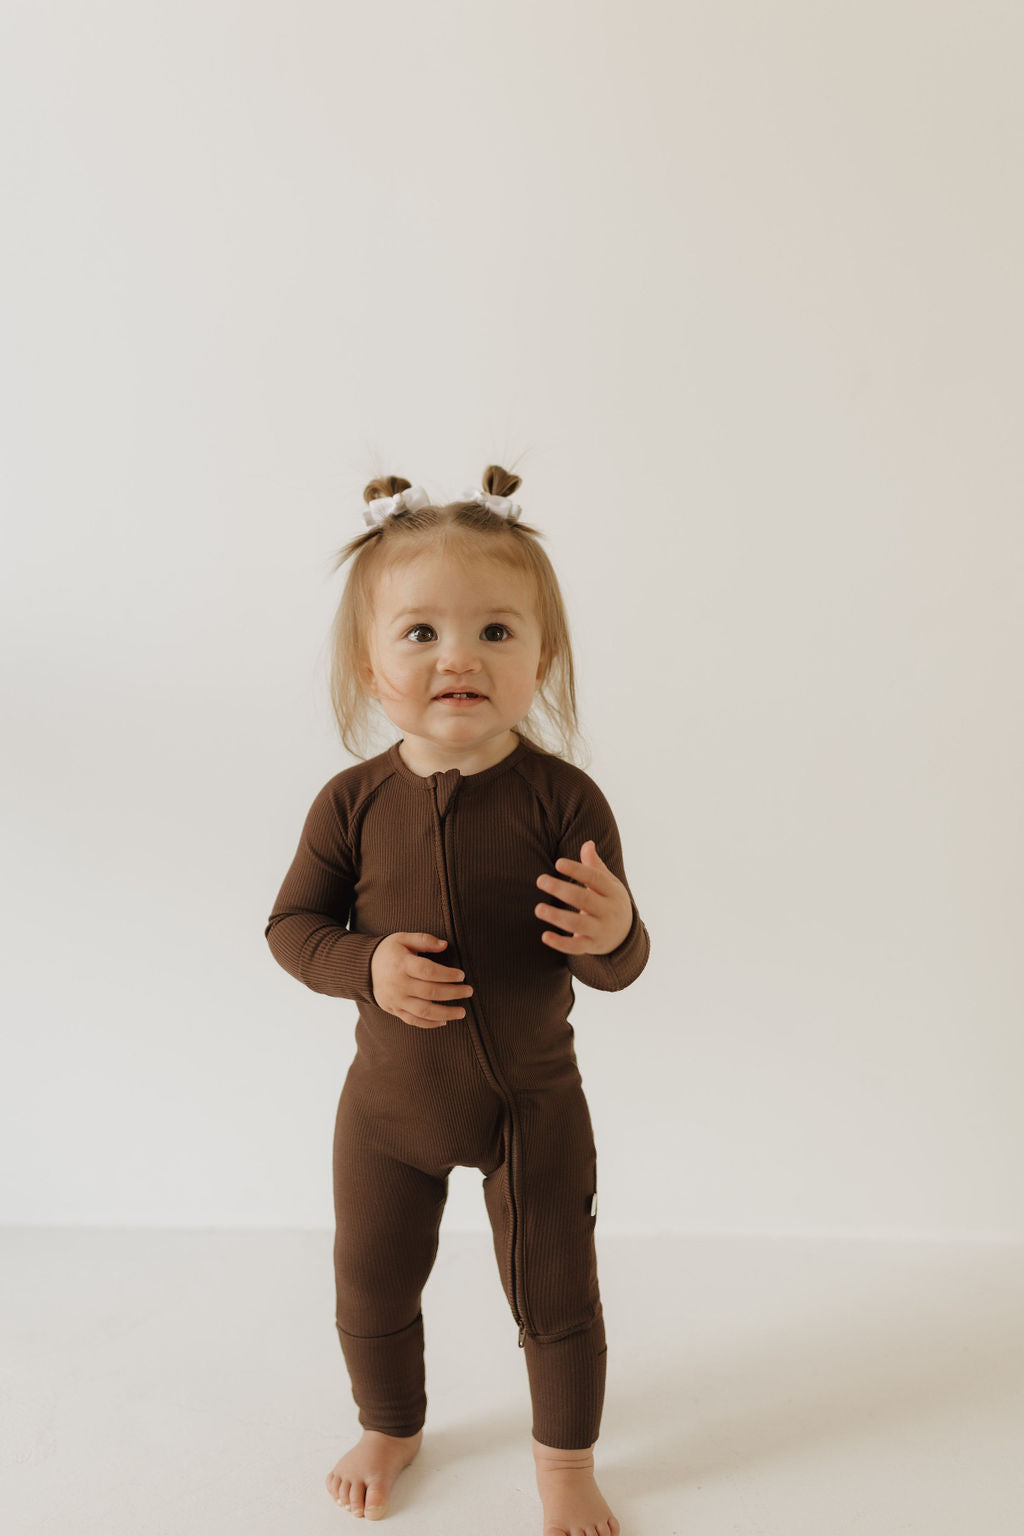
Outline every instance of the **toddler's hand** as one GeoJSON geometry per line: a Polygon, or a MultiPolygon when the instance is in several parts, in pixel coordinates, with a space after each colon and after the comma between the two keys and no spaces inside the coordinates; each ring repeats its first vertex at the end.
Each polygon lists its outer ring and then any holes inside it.
{"type": "Polygon", "coordinates": [[[566,954],[581,955],[602,955],[614,950],[627,936],[632,925],[632,905],[629,892],[598,855],[593,840],[589,840],[580,848],[582,863],[563,857],[555,865],[579,884],[547,874],[538,875],[536,883],[547,892],[572,905],[576,910],[570,911],[540,903],[533,908],[537,916],[565,930],[569,937],[546,930],[541,935],[542,941],[566,954]]]}
{"type": "Polygon", "coordinates": [[[473,987],[459,984],[465,976],[461,970],[443,965],[418,954],[419,950],[441,948],[448,942],[429,934],[412,932],[397,932],[386,937],[373,951],[370,967],[374,1000],[381,1009],[416,1027],[430,1029],[445,1025],[449,1019],[464,1016],[465,1010],[442,1001],[472,995],[473,987]]]}

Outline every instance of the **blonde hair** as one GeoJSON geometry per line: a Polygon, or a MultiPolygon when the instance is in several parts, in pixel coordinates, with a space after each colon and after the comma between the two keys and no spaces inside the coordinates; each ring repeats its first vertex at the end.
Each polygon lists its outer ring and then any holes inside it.
{"type": "MultiPolygon", "coordinates": [[[[382,571],[440,544],[447,558],[468,565],[483,558],[532,579],[541,634],[542,678],[527,715],[513,729],[536,750],[576,761],[578,749],[587,745],[578,725],[572,648],[565,606],[555,571],[540,543],[542,531],[520,520],[511,522],[477,502],[458,501],[396,512],[346,543],[332,560],[331,570],[336,573],[349,558],[352,562],[331,628],[329,689],[332,709],[343,745],[352,756],[364,759],[376,753],[372,727],[381,712],[364,684],[365,669],[370,663],[369,639],[373,622],[376,581],[382,571]],[[552,747],[544,739],[544,723],[552,727],[557,743],[552,747]]],[[[521,479],[496,465],[486,468],[481,484],[486,493],[508,497],[521,485],[521,479]]],[[[408,480],[393,476],[373,480],[364,489],[365,502],[410,488],[408,480]]]]}

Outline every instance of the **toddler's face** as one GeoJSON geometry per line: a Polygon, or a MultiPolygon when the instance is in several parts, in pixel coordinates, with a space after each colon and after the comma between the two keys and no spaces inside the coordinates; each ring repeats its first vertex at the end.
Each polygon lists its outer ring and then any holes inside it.
{"type": "Polygon", "coordinates": [[[483,560],[464,567],[438,552],[383,573],[377,584],[370,644],[371,665],[364,683],[405,737],[417,737],[443,747],[471,752],[502,737],[528,713],[541,675],[541,631],[534,607],[533,585],[529,577],[483,560]],[[442,702],[438,696],[449,690],[470,690],[484,697],[477,703],[442,702]]]}

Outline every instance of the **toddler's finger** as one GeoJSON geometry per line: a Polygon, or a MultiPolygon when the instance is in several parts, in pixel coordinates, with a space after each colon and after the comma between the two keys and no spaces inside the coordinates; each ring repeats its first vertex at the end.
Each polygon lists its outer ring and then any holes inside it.
{"type": "Polygon", "coordinates": [[[436,983],[461,982],[465,976],[465,972],[457,968],[444,966],[437,962],[429,961],[425,962],[427,969],[424,974],[426,978],[436,983]]]}

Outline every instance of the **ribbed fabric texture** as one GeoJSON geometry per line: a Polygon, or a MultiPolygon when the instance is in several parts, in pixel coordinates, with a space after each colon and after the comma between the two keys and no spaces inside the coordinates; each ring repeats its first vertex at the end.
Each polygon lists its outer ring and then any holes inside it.
{"type": "Polygon", "coordinates": [[[357,1001],[356,1051],[340,1095],[334,1141],[336,1323],[362,1425],[392,1434],[413,1435],[425,1418],[421,1292],[433,1264],[450,1171],[456,1165],[480,1169],[501,1280],[525,1350],[538,1441],[571,1450],[590,1446],[598,1436],[607,1354],[594,1250],[596,1151],[568,1018],[575,1000],[573,979],[603,990],[621,990],[641,973],[649,957],[650,938],[634,903],[631,930],[616,950],[605,956],[566,956],[543,943],[535,904],[564,905],[535,883],[562,856],[577,860],[587,838],[628,890],[618,832],[608,801],[586,772],[519,739],[514,750],[494,766],[469,776],[455,769],[419,777],[393,747],[334,776],[316,796],[265,930],[272,953],[285,970],[316,992],[357,1001]],[[426,957],[463,970],[475,993],[459,1001],[467,1016],[421,1030],[380,1009],[373,998],[371,959],[383,936],[400,931],[425,932],[450,941],[426,957]]]}

